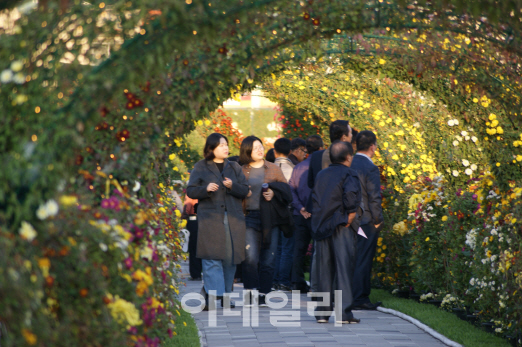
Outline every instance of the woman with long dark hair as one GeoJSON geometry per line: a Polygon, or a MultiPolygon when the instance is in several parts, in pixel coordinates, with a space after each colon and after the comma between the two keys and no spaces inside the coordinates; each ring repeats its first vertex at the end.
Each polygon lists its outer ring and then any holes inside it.
{"type": "MultiPolygon", "coordinates": [[[[202,291],[206,299],[206,309],[209,308],[208,293],[214,290],[217,297],[223,299],[223,295],[232,291],[236,266],[245,259],[245,219],[242,208],[242,200],[247,196],[249,189],[244,175],[240,165],[227,159],[229,152],[227,138],[219,133],[213,133],[207,137],[204,149],[204,159],[197,162],[192,171],[187,189],[187,195],[193,199],[198,199],[198,228],[197,257],[202,259],[204,288],[203,286],[202,291]]],[[[212,309],[214,300],[210,300],[210,304],[212,309]]]]}
{"type": "Polygon", "coordinates": [[[251,304],[257,299],[252,294],[253,289],[259,289],[259,306],[265,306],[265,295],[271,291],[274,272],[279,232],[280,228],[289,228],[292,221],[288,207],[292,200],[291,190],[279,166],[264,160],[264,148],[261,140],[254,136],[248,136],[243,141],[240,148],[240,162],[250,190],[244,204],[246,227],[246,258],[242,265],[244,287],[246,291],[244,299],[245,306],[251,304]]]}

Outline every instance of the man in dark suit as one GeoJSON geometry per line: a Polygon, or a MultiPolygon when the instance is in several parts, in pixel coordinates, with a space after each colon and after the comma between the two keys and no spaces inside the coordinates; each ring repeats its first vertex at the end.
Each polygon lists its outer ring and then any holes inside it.
{"type": "MultiPolygon", "coordinates": [[[[313,189],[315,184],[317,174],[323,169],[327,168],[331,163],[329,152],[331,151],[327,149],[314,152],[311,156],[310,161],[307,181],[309,189],[313,189]]],[[[352,130],[347,120],[336,120],[330,124],[329,129],[330,140],[332,144],[339,141],[347,142],[351,142],[352,138],[352,130]]],[[[312,263],[310,277],[310,288],[312,292],[316,292],[318,283],[314,277],[314,274],[317,270],[317,264],[315,261],[316,255],[314,250],[312,258],[312,263]]],[[[310,198],[305,206],[306,212],[311,213],[312,209],[312,199],[310,198]]]]}
{"type": "Polygon", "coordinates": [[[313,207],[311,220],[313,236],[315,241],[317,269],[316,275],[319,293],[330,293],[330,298],[326,297],[326,305],[316,306],[315,315],[318,323],[327,323],[333,307],[331,299],[335,290],[340,290],[341,298],[335,304],[336,313],[335,317],[337,323],[346,324],[355,324],[361,322],[352,314],[353,299],[352,290],[353,286],[352,282],[356,260],[357,231],[362,213],[361,207],[362,195],[361,187],[357,173],[349,168],[353,157],[353,148],[349,142],[337,141],[331,145],[330,157],[332,164],[318,174],[316,183],[312,192],[313,207]]]}
{"type": "Polygon", "coordinates": [[[374,310],[382,303],[371,303],[369,297],[371,289],[371,274],[373,259],[375,254],[379,232],[382,226],[383,218],[381,198],[380,173],[378,167],[373,163],[372,159],[377,148],[377,141],[376,136],[373,132],[365,130],[359,133],[356,139],[357,151],[350,168],[358,173],[362,189],[362,196],[364,207],[364,211],[360,226],[368,238],[358,235],[357,238],[357,259],[354,277],[352,284],[353,294],[354,298],[353,309],[374,310]]]}

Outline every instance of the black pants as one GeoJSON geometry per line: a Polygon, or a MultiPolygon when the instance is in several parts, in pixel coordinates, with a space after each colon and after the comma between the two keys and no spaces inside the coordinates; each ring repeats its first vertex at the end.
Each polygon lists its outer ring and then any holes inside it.
{"type": "Polygon", "coordinates": [[[310,223],[311,219],[306,219],[301,215],[294,215],[294,234],[295,240],[293,258],[292,273],[291,280],[295,289],[303,289],[307,287],[304,275],[304,260],[309,247],[310,242],[312,238],[311,233],[311,225],[310,223]]]}
{"type": "Polygon", "coordinates": [[[336,317],[336,320],[347,320],[353,318],[353,314],[351,310],[353,304],[352,285],[357,253],[357,237],[356,233],[353,229],[339,226],[331,236],[323,240],[316,241],[315,245],[316,259],[318,270],[316,275],[318,283],[318,292],[325,292],[330,293],[330,306],[318,306],[316,309],[316,317],[327,317],[331,315],[322,312],[327,311],[332,311],[334,298],[334,290],[341,290],[342,294],[341,298],[341,303],[337,303],[337,305],[341,304],[342,317],[336,317]]]}
{"type": "Polygon", "coordinates": [[[375,254],[379,232],[374,226],[373,224],[367,224],[360,226],[368,238],[367,239],[357,234],[357,257],[356,268],[354,276],[353,284],[354,306],[370,303],[369,297],[371,290],[371,275],[373,260],[375,254]]]}
{"type": "Polygon", "coordinates": [[[186,229],[190,232],[188,252],[189,252],[189,270],[191,278],[201,278],[202,268],[202,260],[196,257],[197,242],[198,234],[198,221],[189,219],[187,222],[186,229]]]}

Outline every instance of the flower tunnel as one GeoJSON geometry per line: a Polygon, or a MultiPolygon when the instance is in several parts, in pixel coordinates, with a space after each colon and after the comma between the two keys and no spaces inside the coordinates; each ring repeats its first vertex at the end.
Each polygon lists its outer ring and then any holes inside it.
{"type": "MultiPolygon", "coordinates": [[[[21,12],[13,0],[1,13],[9,19],[1,28],[0,107],[6,116],[0,119],[0,247],[9,251],[0,253],[0,283],[0,320],[9,322],[11,344],[82,345],[86,340],[92,345],[153,344],[176,331],[180,308],[170,293],[178,291],[177,264],[181,258],[179,230],[183,225],[175,192],[186,178],[179,165],[188,161],[184,135],[231,96],[261,87],[283,107],[287,135],[293,137],[323,130],[332,119],[347,117],[356,129],[372,129],[378,134],[383,175],[386,179],[385,200],[389,233],[382,239],[379,265],[380,285],[413,284],[413,276],[421,288],[463,296],[470,276],[486,270],[477,267],[463,272],[456,290],[449,274],[457,272],[448,261],[472,228],[486,224],[477,235],[499,225],[518,230],[522,153],[520,102],[520,6],[506,1],[492,9],[486,0],[469,4],[460,0],[448,7],[444,0],[405,4],[400,1],[209,1],[189,0],[183,1],[48,1],[21,12]],[[454,247],[420,247],[419,237],[456,242],[454,247]],[[473,213],[478,198],[483,199],[482,220],[473,213]],[[434,252],[445,253],[432,266],[428,262],[434,252]],[[430,278],[420,270],[430,268],[441,274],[430,278]],[[419,209],[416,200],[427,209],[430,202],[437,211],[419,209]],[[459,192],[459,199],[449,197],[459,192]]],[[[496,280],[513,293],[522,266],[517,251],[515,234],[497,237],[497,249],[476,240],[474,252],[504,252],[483,266],[503,266],[496,280]]],[[[500,300],[516,308],[488,315],[520,330],[520,303],[511,303],[515,294],[500,300]]],[[[483,307],[500,298],[491,296],[483,307]]]]}

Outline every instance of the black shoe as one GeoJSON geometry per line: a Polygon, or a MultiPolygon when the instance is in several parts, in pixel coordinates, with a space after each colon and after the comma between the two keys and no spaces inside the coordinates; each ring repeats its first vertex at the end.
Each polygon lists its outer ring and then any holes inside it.
{"type": "Polygon", "coordinates": [[[259,307],[267,307],[268,305],[266,303],[266,298],[265,294],[259,294],[259,302],[258,300],[259,304],[258,303],[259,307]]]}
{"type": "MultiPolygon", "coordinates": [[[[235,302],[232,300],[230,300],[229,307],[227,307],[231,309],[236,307],[235,302]]],[[[225,298],[222,298],[221,301],[221,307],[224,308],[225,308],[225,298]]]]}
{"type": "Polygon", "coordinates": [[[201,291],[201,295],[204,297],[205,303],[203,310],[204,311],[208,311],[209,309],[209,296],[204,287],[202,287],[201,291]]]}
{"type": "Polygon", "coordinates": [[[289,292],[293,290],[288,286],[281,284],[279,285],[279,289],[280,291],[284,291],[289,292]]]}
{"type": "Polygon", "coordinates": [[[379,301],[380,302],[372,303],[366,303],[353,307],[352,310],[377,310],[377,306],[378,307],[383,303],[379,301]]]}
{"type": "Polygon", "coordinates": [[[197,277],[193,278],[194,277],[189,277],[189,280],[192,281],[201,281],[202,279],[201,277],[197,277]]]}

